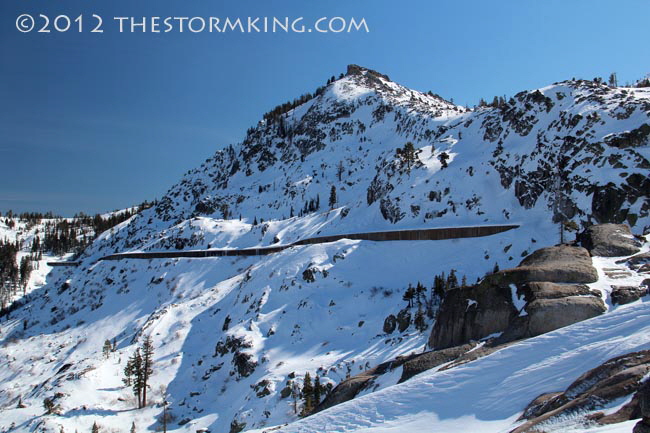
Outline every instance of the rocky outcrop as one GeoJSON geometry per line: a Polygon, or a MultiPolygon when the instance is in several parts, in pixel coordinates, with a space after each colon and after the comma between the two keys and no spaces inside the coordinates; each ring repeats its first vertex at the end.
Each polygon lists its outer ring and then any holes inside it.
{"type": "Polygon", "coordinates": [[[319,412],[339,404],[353,399],[362,391],[372,386],[376,378],[393,370],[401,366],[406,362],[413,358],[415,355],[409,356],[401,356],[391,361],[385,362],[375,367],[365,371],[357,375],[346,379],[339,383],[316,408],[314,412],[319,412]]]}
{"type": "Polygon", "coordinates": [[[646,287],[628,286],[612,286],[612,291],[610,297],[613,304],[618,305],[622,305],[630,303],[635,301],[648,294],[648,290],[646,287]]]}
{"type": "Polygon", "coordinates": [[[523,332],[520,338],[530,337],[538,335],[598,316],[606,311],[604,303],[599,297],[591,296],[578,297],[575,296],[553,299],[539,299],[527,304],[525,308],[527,315],[521,318],[522,326],[512,323],[512,327],[523,332]]]}
{"type": "Polygon", "coordinates": [[[429,340],[429,347],[437,349],[443,349],[461,345],[473,340],[478,340],[493,334],[503,332],[514,319],[518,313],[512,302],[510,288],[496,285],[480,285],[471,287],[463,287],[451,290],[446,293],[431,334],[429,340]]]}
{"type": "MultiPolygon", "coordinates": [[[[523,433],[536,430],[540,423],[548,421],[553,418],[569,416],[601,408],[618,399],[632,395],[641,389],[643,379],[650,371],[650,350],[632,353],[614,358],[585,373],[569,386],[564,392],[542,394],[530,403],[522,415],[522,419],[529,419],[526,423],[513,430],[512,433],[523,433]]],[[[591,414],[588,419],[603,424],[623,421],[636,418],[640,413],[638,404],[645,404],[646,412],[648,403],[647,394],[636,394],[632,402],[613,414],[606,416],[602,413],[591,414]]],[[[644,384],[643,390],[647,389],[644,384]]]]}
{"type": "Polygon", "coordinates": [[[643,253],[637,254],[629,258],[617,261],[616,264],[625,264],[630,268],[635,270],[640,271],[643,266],[650,264],[650,252],[643,253]]]}
{"type": "Polygon", "coordinates": [[[463,355],[477,346],[477,343],[469,343],[463,345],[436,351],[427,352],[416,356],[404,363],[401,378],[400,376],[399,383],[401,383],[420,373],[428,370],[456,360],[463,355]]]}
{"type": "Polygon", "coordinates": [[[592,290],[586,285],[582,284],[560,284],[548,282],[530,282],[522,285],[520,291],[523,292],[525,300],[529,302],[540,299],[554,299],[572,296],[585,296],[587,295],[600,296],[600,293],[592,290]]]}
{"type": "Polygon", "coordinates": [[[537,250],[522,261],[518,267],[498,272],[487,277],[476,286],[454,289],[447,292],[440,309],[429,340],[429,347],[439,349],[457,346],[495,334],[502,334],[498,340],[499,344],[548,332],[602,314],[606,309],[599,293],[593,292],[584,284],[598,281],[597,270],[591,265],[591,257],[585,248],[564,245],[537,250]],[[524,300],[525,307],[515,306],[514,296],[524,300]]]}
{"type": "Polygon", "coordinates": [[[592,256],[613,257],[634,255],[640,251],[640,244],[632,235],[629,227],[624,224],[602,224],[592,226],[585,230],[579,237],[579,241],[583,247],[587,248],[592,256]]]}
{"type": "Polygon", "coordinates": [[[591,257],[586,249],[567,245],[562,245],[540,249],[528,256],[515,268],[496,273],[485,278],[482,285],[497,285],[522,284],[528,282],[546,282],[583,284],[596,282],[598,278],[596,269],[592,266],[591,257]]]}
{"type": "Polygon", "coordinates": [[[643,384],[643,385],[637,394],[639,403],[639,408],[642,416],[642,420],[637,423],[634,428],[633,433],[650,433],[650,379],[643,384]]]}

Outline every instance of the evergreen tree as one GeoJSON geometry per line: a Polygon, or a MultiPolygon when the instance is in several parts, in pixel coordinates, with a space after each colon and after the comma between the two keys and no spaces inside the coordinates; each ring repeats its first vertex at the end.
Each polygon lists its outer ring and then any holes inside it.
{"type": "Polygon", "coordinates": [[[418,307],[422,307],[423,299],[426,301],[426,287],[418,281],[418,282],[415,288],[415,294],[418,307]]]}
{"type": "Polygon", "coordinates": [[[110,341],[111,340],[106,339],[104,343],[103,348],[102,350],[105,358],[108,359],[112,351],[112,347],[113,347],[110,341]]]}
{"type": "Polygon", "coordinates": [[[423,312],[421,308],[418,308],[418,310],[415,316],[414,323],[415,327],[418,331],[422,333],[423,332],[427,329],[427,325],[424,312],[423,312]]]}
{"type": "Polygon", "coordinates": [[[136,396],[138,404],[138,409],[143,407],[142,401],[143,383],[144,385],[143,374],[143,359],[139,348],[137,348],[133,356],[128,360],[124,370],[125,377],[123,381],[126,386],[131,386],[134,394],[136,396]]]}
{"type": "Polygon", "coordinates": [[[292,383],[291,381],[291,394],[293,401],[294,414],[298,414],[298,399],[300,395],[300,391],[299,386],[294,380],[292,383]]]}
{"type": "Polygon", "coordinates": [[[321,397],[323,390],[320,382],[320,378],[318,374],[317,374],[314,381],[313,391],[314,401],[314,407],[318,406],[320,402],[321,397]]]}
{"type": "Polygon", "coordinates": [[[136,433],[136,426],[134,421],[133,420],[132,425],[130,429],[130,433],[136,433]]]}
{"type": "Polygon", "coordinates": [[[95,421],[92,426],[91,433],[99,433],[99,427],[96,422],[97,421],[95,421]]]}
{"type": "Polygon", "coordinates": [[[303,404],[303,416],[310,414],[313,409],[313,400],[314,390],[309,372],[306,372],[304,377],[302,390],[303,404]]]}
{"type": "Polygon", "coordinates": [[[153,372],[153,343],[151,337],[148,335],[144,337],[142,348],[142,359],[143,363],[142,367],[143,387],[142,396],[143,394],[142,403],[142,407],[146,407],[147,398],[147,394],[148,382],[150,377],[153,372]]]}
{"type": "Polygon", "coordinates": [[[456,273],[454,269],[452,269],[447,279],[446,286],[447,290],[458,287],[458,280],[456,276],[456,273]]]}
{"type": "Polygon", "coordinates": [[[403,300],[407,302],[408,302],[408,308],[411,308],[413,304],[412,303],[413,299],[415,298],[416,294],[415,287],[414,289],[410,283],[409,285],[405,292],[403,296],[403,300]]]}
{"type": "Polygon", "coordinates": [[[614,72],[610,74],[608,83],[610,87],[617,87],[618,85],[617,76],[615,72],[614,72]]]}
{"type": "Polygon", "coordinates": [[[416,163],[418,160],[417,152],[412,142],[408,141],[403,148],[396,148],[396,156],[401,160],[402,164],[406,165],[408,173],[410,173],[411,169],[416,163]]]}
{"type": "Polygon", "coordinates": [[[449,159],[449,155],[445,152],[441,152],[438,156],[438,158],[441,164],[441,168],[443,169],[448,167],[448,165],[447,160],[449,159]]]}
{"type": "Polygon", "coordinates": [[[337,166],[337,177],[340,183],[341,180],[342,182],[342,176],[345,171],[345,169],[342,161],[339,161],[338,165],[337,166]]]}
{"type": "Polygon", "coordinates": [[[330,191],[329,202],[329,206],[332,210],[337,202],[337,197],[336,188],[333,184],[330,191]]]}

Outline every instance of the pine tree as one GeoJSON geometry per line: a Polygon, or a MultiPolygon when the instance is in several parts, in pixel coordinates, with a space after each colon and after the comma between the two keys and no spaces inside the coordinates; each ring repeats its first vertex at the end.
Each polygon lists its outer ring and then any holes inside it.
{"type": "Polygon", "coordinates": [[[126,386],[131,386],[134,394],[136,396],[138,404],[138,408],[143,408],[143,399],[142,397],[144,385],[143,370],[143,359],[139,348],[137,348],[133,356],[128,360],[124,370],[125,377],[123,381],[126,386]]]}
{"type": "Polygon", "coordinates": [[[336,188],[333,184],[330,191],[329,202],[329,206],[332,210],[337,202],[337,197],[336,188]]]}
{"type": "Polygon", "coordinates": [[[99,433],[99,427],[96,422],[97,421],[95,421],[92,426],[91,433],[99,433]]]}
{"type": "Polygon", "coordinates": [[[615,72],[614,72],[610,74],[608,83],[610,87],[617,87],[618,85],[617,76],[615,72]]]}
{"type": "Polygon", "coordinates": [[[414,323],[415,327],[418,331],[422,333],[423,332],[427,329],[427,324],[425,319],[425,315],[421,308],[418,308],[418,310],[415,316],[414,323]]]}
{"type": "Polygon", "coordinates": [[[448,277],[446,282],[446,286],[447,290],[458,287],[458,280],[456,276],[456,273],[454,269],[452,269],[448,277]]]}
{"type": "Polygon", "coordinates": [[[110,341],[111,340],[106,339],[104,343],[103,348],[102,350],[105,358],[108,359],[112,351],[112,347],[113,347],[110,341]]]}
{"type": "Polygon", "coordinates": [[[142,395],[142,407],[146,407],[147,398],[147,394],[148,382],[150,377],[153,372],[153,343],[151,337],[148,335],[144,337],[142,348],[142,382],[143,386],[142,395]]]}
{"type": "Polygon", "coordinates": [[[410,173],[411,169],[415,164],[418,158],[417,153],[414,146],[410,141],[405,144],[403,148],[396,148],[396,156],[400,159],[402,163],[406,165],[408,173],[410,173]]]}
{"type": "Polygon", "coordinates": [[[320,381],[320,378],[318,374],[317,374],[314,381],[313,391],[314,401],[314,407],[318,406],[319,402],[320,404],[321,395],[323,391],[320,381]]]}
{"type": "Polygon", "coordinates": [[[304,377],[302,390],[303,402],[303,409],[302,413],[304,417],[310,414],[313,409],[313,397],[314,389],[312,385],[310,373],[307,371],[304,377]]]}
{"type": "Polygon", "coordinates": [[[291,394],[293,401],[294,414],[297,414],[298,412],[297,408],[299,404],[297,404],[300,393],[299,385],[294,381],[291,384],[291,394]]]}
{"type": "Polygon", "coordinates": [[[423,302],[422,297],[426,302],[426,287],[418,281],[417,286],[416,284],[415,290],[416,300],[419,307],[421,307],[423,302]]]}
{"type": "Polygon", "coordinates": [[[449,155],[445,152],[443,152],[438,155],[438,158],[441,164],[441,168],[443,169],[448,167],[448,165],[447,160],[449,159],[449,155]]]}
{"type": "Polygon", "coordinates": [[[132,425],[130,429],[130,433],[136,433],[136,426],[134,421],[133,420],[132,425]]]}
{"type": "Polygon", "coordinates": [[[345,169],[342,161],[339,161],[338,165],[337,166],[337,177],[340,183],[341,180],[342,182],[342,176],[345,171],[345,169]]]}
{"type": "Polygon", "coordinates": [[[408,308],[412,308],[412,302],[415,297],[416,293],[415,289],[413,288],[411,284],[409,284],[409,285],[405,292],[403,296],[403,300],[407,302],[408,302],[408,308]]]}

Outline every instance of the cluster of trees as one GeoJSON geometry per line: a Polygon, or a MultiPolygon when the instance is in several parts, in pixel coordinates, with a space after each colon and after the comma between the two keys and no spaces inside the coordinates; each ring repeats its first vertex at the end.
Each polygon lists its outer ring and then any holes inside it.
{"type": "Polygon", "coordinates": [[[402,166],[406,166],[407,171],[409,174],[413,166],[417,166],[420,162],[418,156],[419,151],[416,151],[413,143],[409,141],[405,144],[403,148],[397,148],[395,154],[396,158],[399,160],[402,166]]]}
{"type": "Polygon", "coordinates": [[[91,216],[80,213],[71,218],[61,218],[52,213],[28,212],[17,214],[10,210],[5,213],[3,223],[13,230],[19,222],[25,223],[26,231],[41,223],[43,227],[36,231],[28,250],[30,254],[23,256],[19,262],[17,256],[21,248],[20,241],[0,240],[0,312],[5,313],[8,305],[19,290],[25,291],[32,271],[38,267],[44,253],[50,253],[56,255],[61,255],[72,252],[79,254],[101,233],[130,218],[137,213],[154,205],[146,201],[137,207],[105,216],[98,214],[91,216]]]}
{"type": "MultiPolygon", "coordinates": [[[[402,297],[403,301],[407,302],[406,310],[417,308],[413,323],[418,332],[423,332],[428,328],[427,319],[433,319],[447,291],[460,286],[455,270],[453,269],[446,276],[444,272],[434,276],[433,284],[429,289],[418,281],[416,285],[409,284],[402,297]]],[[[464,275],[460,284],[464,286],[468,284],[464,275]]]]}
{"type": "Polygon", "coordinates": [[[18,264],[17,255],[20,249],[18,241],[14,243],[6,240],[0,241],[0,308],[4,312],[13,297],[17,294],[19,290],[25,290],[32,271],[35,265],[33,263],[38,257],[32,254],[23,256],[18,264]]]}
{"type": "Polygon", "coordinates": [[[303,385],[301,390],[298,390],[297,384],[293,384],[292,392],[294,399],[294,412],[298,414],[297,405],[297,401],[299,397],[303,405],[299,416],[305,417],[313,413],[316,408],[320,403],[332,390],[332,385],[328,383],[327,385],[322,385],[320,377],[317,373],[312,382],[311,373],[307,372],[306,371],[303,381],[303,385]]]}

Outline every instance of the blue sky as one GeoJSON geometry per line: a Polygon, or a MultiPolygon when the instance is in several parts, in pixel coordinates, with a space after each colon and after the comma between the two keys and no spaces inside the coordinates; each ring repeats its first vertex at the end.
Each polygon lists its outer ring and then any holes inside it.
{"type": "Polygon", "coordinates": [[[400,83],[422,91],[431,90],[460,104],[475,105],[480,98],[490,99],[495,95],[508,95],[573,77],[591,78],[617,72],[620,82],[633,81],[650,72],[650,26],[646,25],[650,10],[649,1],[531,1],[323,0],[1,0],[0,11],[0,211],[52,210],[68,216],[78,211],[91,213],[125,207],[161,196],[186,171],[198,165],[221,147],[242,140],[246,130],[277,104],[311,91],[353,63],[376,69],[400,83]],[[213,16],[245,19],[249,16],[305,17],[306,24],[319,17],[365,18],[370,33],[317,34],[169,33],[165,34],[119,33],[113,16],[213,16]],[[15,19],[21,14],[85,16],[85,32],[20,33],[16,29],[15,19]],[[88,33],[92,13],[104,17],[104,34],[88,33]]]}

